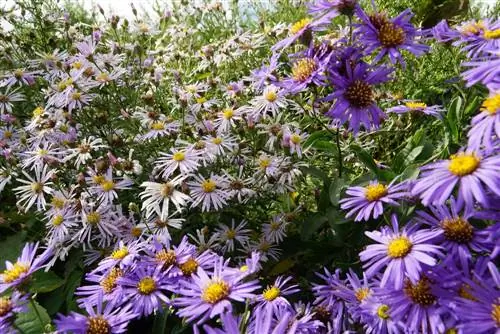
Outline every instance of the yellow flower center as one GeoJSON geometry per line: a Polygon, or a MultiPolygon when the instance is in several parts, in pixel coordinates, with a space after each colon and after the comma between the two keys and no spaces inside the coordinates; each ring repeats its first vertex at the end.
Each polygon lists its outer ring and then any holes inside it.
{"type": "Polygon", "coordinates": [[[428,279],[424,277],[424,278],[420,279],[416,284],[413,284],[408,280],[405,282],[404,291],[407,296],[415,303],[419,304],[423,306],[427,306],[431,305],[436,301],[436,297],[432,294],[430,286],[428,279]]]}
{"type": "Polygon", "coordinates": [[[368,201],[374,201],[378,200],[384,196],[387,195],[388,191],[386,186],[382,184],[376,183],[378,184],[372,184],[365,187],[365,196],[368,201]]]}
{"type": "Polygon", "coordinates": [[[164,123],[159,121],[156,121],[152,123],[150,127],[153,130],[158,130],[156,131],[163,130],[165,129],[164,123]]]}
{"type": "Polygon", "coordinates": [[[216,183],[211,179],[207,179],[209,180],[205,180],[201,183],[201,187],[203,191],[203,192],[207,193],[211,193],[211,192],[215,191],[216,187],[216,183]]]}
{"type": "Polygon", "coordinates": [[[185,153],[183,152],[175,152],[172,157],[174,161],[178,162],[186,160],[185,159],[185,153]]]}
{"type": "Polygon", "coordinates": [[[469,154],[459,153],[459,154],[451,156],[450,161],[448,168],[451,173],[457,176],[461,177],[472,174],[480,165],[480,159],[473,154],[469,154]]]}
{"type": "Polygon", "coordinates": [[[459,243],[467,243],[471,241],[473,237],[474,230],[472,226],[465,218],[459,217],[452,219],[445,219],[440,223],[442,228],[443,228],[446,239],[459,243]]]}
{"type": "Polygon", "coordinates": [[[276,92],[272,90],[270,90],[264,94],[264,97],[267,101],[272,103],[273,102],[277,100],[278,96],[276,92]]]}
{"type": "Polygon", "coordinates": [[[241,266],[239,270],[242,272],[244,272],[248,271],[249,268],[248,265],[245,265],[241,266]]]}
{"type": "Polygon", "coordinates": [[[43,184],[39,182],[34,182],[36,183],[32,183],[31,186],[32,191],[38,194],[42,192],[43,190],[44,185],[43,184]]]}
{"type": "Polygon", "coordinates": [[[67,87],[72,86],[73,82],[73,81],[70,77],[69,79],[61,81],[57,86],[59,91],[64,91],[67,87]]]}
{"type": "Polygon", "coordinates": [[[292,134],[290,138],[290,141],[294,144],[296,145],[300,143],[302,139],[300,135],[296,134],[292,134]]]}
{"type": "Polygon", "coordinates": [[[30,267],[28,264],[16,262],[11,269],[8,269],[4,271],[2,275],[4,283],[10,283],[16,280],[22,276],[23,274],[27,273],[30,267]]]}
{"type": "Polygon", "coordinates": [[[405,106],[411,109],[412,110],[420,110],[425,108],[428,106],[425,103],[421,102],[407,102],[406,101],[405,106]]]}
{"type": "Polygon", "coordinates": [[[20,69],[16,69],[13,74],[14,74],[14,76],[18,79],[22,78],[23,74],[24,76],[24,71],[20,69]]]}
{"type": "Polygon", "coordinates": [[[220,145],[222,142],[222,138],[218,137],[212,139],[212,143],[217,144],[215,145],[220,145]]]}
{"type": "Polygon", "coordinates": [[[111,293],[115,288],[117,285],[116,281],[119,278],[123,275],[123,271],[121,269],[117,268],[112,268],[109,274],[102,279],[99,283],[103,291],[107,294],[111,293]]]}
{"type": "Polygon", "coordinates": [[[87,329],[86,334],[107,334],[111,333],[111,331],[110,326],[107,320],[102,316],[98,316],[94,317],[89,317],[88,320],[88,325],[87,329]]]}
{"type": "Polygon", "coordinates": [[[12,308],[12,304],[9,297],[0,297],[0,317],[6,316],[5,315],[9,312],[10,312],[12,308]]]}
{"type": "Polygon", "coordinates": [[[379,31],[379,35],[378,36],[379,40],[383,47],[390,48],[398,46],[404,43],[406,39],[406,34],[402,28],[390,22],[382,25],[379,31]]]}
{"type": "Polygon", "coordinates": [[[307,18],[305,18],[298,21],[291,26],[290,31],[291,34],[294,35],[296,34],[308,25],[311,21],[311,19],[307,18]]]}
{"type": "Polygon", "coordinates": [[[95,175],[94,177],[93,175],[93,180],[95,183],[100,185],[101,184],[105,181],[105,177],[101,175],[95,175]]]}
{"type": "Polygon", "coordinates": [[[492,305],[492,310],[491,314],[492,318],[495,322],[497,327],[500,327],[500,300],[497,300],[497,302],[493,304],[492,305]]]}
{"type": "Polygon", "coordinates": [[[76,69],[80,69],[83,65],[80,61],[76,61],[72,63],[71,66],[72,68],[76,69]]]}
{"type": "Polygon", "coordinates": [[[275,286],[272,286],[265,289],[262,295],[265,300],[270,301],[271,301],[275,299],[279,296],[281,291],[280,290],[279,288],[275,286]]]}
{"type": "Polygon", "coordinates": [[[217,280],[212,282],[203,290],[201,298],[203,301],[211,304],[215,304],[228,296],[230,291],[230,287],[225,281],[221,280],[217,280]]]}
{"type": "Polygon", "coordinates": [[[237,234],[235,230],[233,229],[229,229],[226,233],[226,235],[227,239],[231,240],[235,238],[237,234]]]}
{"type": "Polygon", "coordinates": [[[114,183],[112,180],[105,180],[100,184],[103,191],[108,192],[114,189],[115,184],[114,183]]]}
{"type": "Polygon", "coordinates": [[[176,256],[174,251],[170,250],[166,250],[162,249],[162,250],[158,252],[155,256],[156,261],[162,263],[163,263],[163,268],[167,268],[172,265],[176,264],[176,256]]]}
{"type": "Polygon", "coordinates": [[[383,304],[378,307],[377,312],[378,317],[384,320],[386,320],[390,318],[389,313],[388,315],[389,307],[390,306],[383,304]]]}
{"type": "Polygon", "coordinates": [[[82,94],[79,92],[74,92],[71,96],[73,100],[80,100],[82,94]]]}
{"type": "Polygon", "coordinates": [[[317,65],[315,60],[310,58],[304,58],[299,60],[293,65],[292,70],[292,76],[295,81],[303,82],[309,78],[313,72],[317,69],[317,65]]]}
{"type": "Polygon", "coordinates": [[[162,183],[161,191],[161,195],[164,197],[168,197],[172,195],[174,191],[174,187],[172,183],[168,182],[163,184],[162,183]]]}
{"type": "Polygon", "coordinates": [[[456,328],[450,328],[446,330],[445,333],[446,334],[458,334],[458,332],[456,328]]]}
{"type": "Polygon", "coordinates": [[[369,296],[371,292],[369,288],[358,288],[355,294],[356,298],[359,302],[361,302],[369,296]]]}
{"type": "Polygon", "coordinates": [[[461,285],[458,291],[459,296],[465,299],[467,299],[473,301],[478,301],[478,300],[472,293],[470,285],[464,283],[464,284],[461,285]]]}
{"type": "Polygon", "coordinates": [[[52,223],[55,226],[60,226],[64,220],[63,216],[61,215],[57,215],[53,218],[52,223]]]}
{"type": "Polygon", "coordinates": [[[270,159],[266,158],[261,158],[259,161],[259,166],[261,169],[265,169],[271,165],[271,163],[270,159]]]}
{"type": "Polygon", "coordinates": [[[5,139],[10,139],[12,137],[13,133],[11,131],[7,130],[5,132],[4,130],[3,137],[5,139]]]}
{"type": "Polygon", "coordinates": [[[484,110],[488,111],[491,115],[495,115],[500,109],[500,94],[497,94],[493,96],[488,98],[483,102],[482,107],[481,109],[484,110]]]}
{"type": "Polygon", "coordinates": [[[194,273],[195,273],[199,265],[197,261],[195,259],[191,258],[184,263],[180,265],[179,266],[180,270],[182,271],[185,276],[189,276],[194,273]]]}
{"type": "Polygon", "coordinates": [[[228,108],[223,111],[223,115],[224,119],[228,120],[232,118],[234,115],[234,110],[230,108],[228,108]]]}
{"type": "Polygon", "coordinates": [[[110,79],[109,75],[105,72],[100,72],[102,73],[98,73],[100,74],[96,76],[96,80],[100,82],[106,82],[110,80],[110,79]]]}
{"type": "Polygon", "coordinates": [[[58,197],[54,197],[51,199],[51,203],[55,208],[60,209],[62,209],[64,207],[65,201],[64,199],[58,197]]]}
{"type": "Polygon", "coordinates": [[[35,118],[39,117],[44,114],[44,110],[45,111],[43,107],[38,107],[33,110],[33,118],[35,118]]]}
{"type": "Polygon", "coordinates": [[[121,248],[112,252],[111,257],[112,259],[117,260],[121,260],[125,258],[129,253],[128,248],[124,246],[124,247],[121,248]]]}
{"type": "Polygon", "coordinates": [[[484,33],[484,38],[487,39],[499,39],[500,37],[500,29],[495,29],[497,30],[485,30],[484,33]]]}
{"type": "Polygon", "coordinates": [[[156,289],[156,284],[155,280],[151,277],[149,276],[145,276],[147,277],[142,278],[137,285],[137,288],[140,293],[144,295],[148,295],[155,291],[156,289]]]}
{"type": "Polygon", "coordinates": [[[481,21],[477,21],[479,22],[473,22],[466,25],[460,28],[462,34],[478,34],[480,31],[485,29],[484,23],[481,21]]]}
{"type": "Polygon", "coordinates": [[[97,225],[100,221],[101,215],[97,212],[94,211],[87,214],[87,223],[91,225],[97,225]]]}
{"type": "Polygon", "coordinates": [[[392,258],[400,258],[404,257],[410,252],[412,248],[412,244],[410,240],[407,238],[403,236],[396,238],[391,241],[388,246],[387,251],[388,256],[392,258]]]}

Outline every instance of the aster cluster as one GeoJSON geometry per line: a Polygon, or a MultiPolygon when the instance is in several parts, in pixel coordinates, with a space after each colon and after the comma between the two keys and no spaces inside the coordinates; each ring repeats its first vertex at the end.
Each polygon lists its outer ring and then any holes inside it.
{"type": "Polygon", "coordinates": [[[431,30],[422,30],[413,24],[410,8],[393,17],[375,6],[366,11],[356,0],[315,0],[307,4],[307,16],[292,24],[244,28],[235,23],[234,13],[218,2],[194,3],[160,12],[156,20],[141,19],[134,10],[133,21],[101,13],[103,21],[92,26],[71,24],[70,14],[58,10],[44,18],[58,29],[59,49],[49,43],[27,61],[24,49],[4,55],[0,64],[0,199],[13,214],[7,217],[9,229],[41,243],[27,243],[16,261],[7,261],[0,275],[0,333],[17,333],[21,317],[34,312],[43,325],[36,299],[40,291],[67,294],[66,310],[51,310],[54,319],[42,330],[88,334],[125,333],[138,324],[175,321],[197,333],[339,333],[360,331],[368,333],[497,333],[500,329],[500,275],[497,267],[500,230],[500,63],[500,23],[494,20],[470,21],[451,28],[444,20],[431,30]],[[360,144],[374,145],[370,138],[381,127],[417,117],[442,126],[452,112],[442,105],[427,105],[425,99],[385,99],[383,89],[414,61],[438,43],[450,43],[468,56],[462,76],[466,86],[480,85],[489,92],[468,125],[465,140],[418,161],[426,146],[421,128],[399,155],[384,164],[372,158],[360,144]],[[323,240],[332,240],[351,257],[338,262],[319,246],[323,240]],[[214,24],[234,23],[223,38],[212,37],[214,24]],[[54,289],[39,284],[52,274],[66,276],[54,289]],[[319,266],[304,246],[314,247],[322,259],[319,266]],[[403,171],[395,162],[399,159],[415,163],[403,171]],[[11,216],[27,222],[11,224],[11,216]]]}

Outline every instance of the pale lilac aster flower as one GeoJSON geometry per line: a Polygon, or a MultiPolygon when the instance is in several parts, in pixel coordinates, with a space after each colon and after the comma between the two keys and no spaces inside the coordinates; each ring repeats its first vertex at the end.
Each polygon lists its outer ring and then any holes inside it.
{"type": "Polygon", "coordinates": [[[119,233],[112,213],[109,206],[103,205],[96,206],[92,204],[83,204],[81,211],[81,215],[82,227],[73,237],[74,240],[82,243],[84,249],[91,244],[92,241],[97,240],[100,247],[104,247],[109,245],[113,237],[119,233]]]}
{"type": "Polygon", "coordinates": [[[468,133],[469,140],[468,141],[468,147],[475,150],[480,150],[483,146],[487,150],[492,150],[495,144],[500,138],[500,91],[493,94],[483,102],[481,112],[472,119],[471,124],[471,128],[468,133]]]}
{"type": "Polygon", "coordinates": [[[284,214],[277,214],[272,217],[270,222],[262,225],[262,231],[271,242],[275,243],[279,243],[283,241],[286,236],[286,229],[289,224],[284,214]]]}
{"type": "Polygon", "coordinates": [[[0,294],[10,288],[15,288],[20,285],[34,273],[40,269],[45,267],[48,260],[52,255],[52,251],[50,248],[46,249],[43,253],[37,256],[36,254],[38,249],[38,243],[26,243],[20,255],[14,264],[6,260],[5,265],[6,269],[0,274],[0,294]]]}
{"type": "Polygon", "coordinates": [[[61,161],[61,156],[66,153],[58,148],[54,147],[54,145],[50,143],[45,143],[41,146],[36,146],[31,149],[33,150],[27,150],[19,154],[24,158],[22,164],[23,168],[30,168],[32,171],[35,167],[42,168],[45,164],[52,163],[56,163],[61,161]]]}
{"type": "Polygon", "coordinates": [[[317,19],[304,18],[296,22],[289,27],[289,37],[285,38],[274,45],[271,49],[274,53],[279,50],[284,49],[288,47],[301,38],[305,39],[304,40],[305,44],[309,44],[307,43],[307,39],[311,39],[311,35],[313,31],[319,31],[326,30],[331,21],[334,16],[335,12],[330,12],[330,14],[317,19]]]}
{"type": "Polygon", "coordinates": [[[370,181],[369,185],[365,187],[356,186],[348,188],[346,192],[347,195],[352,197],[340,199],[341,209],[350,211],[346,215],[346,219],[357,213],[354,221],[367,221],[372,218],[377,219],[384,211],[384,205],[400,206],[396,201],[408,196],[407,185],[405,182],[394,185],[392,181],[389,185],[385,185],[376,181],[370,181]]]}
{"type": "Polygon", "coordinates": [[[96,138],[90,135],[89,137],[82,139],[80,143],[77,147],[69,149],[69,154],[64,159],[64,161],[74,160],[74,164],[77,169],[82,165],[86,165],[88,161],[92,159],[92,153],[101,149],[107,148],[108,146],[104,144],[101,138],[96,138]]]}
{"type": "Polygon", "coordinates": [[[87,273],[85,276],[86,283],[76,289],[75,295],[78,296],[78,303],[80,307],[84,307],[84,305],[97,306],[101,298],[104,302],[118,306],[122,305],[125,301],[125,299],[122,286],[117,283],[117,280],[124,275],[124,271],[117,267],[115,267],[103,273],[87,273]]]}
{"type": "Polygon", "coordinates": [[[0,297],[0,332],[5,333],[17,333],[13,326],[12,326],[18,314],[23,313],[28,311],[27,305],[28,301],[29,295],[23,295],[17,291],[15,291],[9,296],[4,296],[0,297]]]}
{"type": "Polygon", "coordinates": [[[427,106],[424,102],[416,101],[409,100],[405,101],[404,105],[395,106],[386,110],[387,113],[395,113],[399,114],[410,113],[430,115],[440,119],[442,118],[442,112],[445,110],[440,106],[436,105],[432,106],[427,106]]]}
{"type": "Polygon", "coordinates": [[[229,107],[224,109],[217,113],[217,118],[214,123],[214,125],[217,130],[217,135],[220,136],[231,131],[231,129],[236,126],[236,122],[242,119],[240,110],[229,107]]]}
{"type": "Polygon", "coordinates": [[[35,167],[35,176],[34,178],[24,171],[22,172],[28,180],[17,179],[17,181],[26,184],[13,189],[18,197],[19,204],[24,205],[24,211],[27,212],[32,205],[36,203],[37,210],[40,211],[46,207],[46,202],[44,194],[51,194],[54,190],[50,186],[54,185],[50,180],[52,177],[54,172],[48,169],[47,164],[43,168],[39,167],[35,167]]]}
{"type": "Polygon", "coordinates": [[[109,167],[104,175],[96,175],[93,170],[90,170],[90,173],[95,175],[91,178],[94,183],[90,188],[89,186],[89,191],[92,195],[96,196],[97,200],[105,205],[108,204],[112,204],[114,200],[118,198],[118,194],[115,190],[125,190],[129,189],[133,183],[133,181],[127,178],[117,179],[112,177],[113,172],[111,167],[109,167]]]}
{"type": "Polygon", "coordinates": [[[232,218],[231,227],[224,224],[220,224],[216,230],[216,232],[219,236],[220,241],[219,242],[220,248],[223,253],[230,252],[234,252],[236,241],[241,245],[245,244],[249,239],[249,234],[251,230],[245,228],[247,223],[243,220],[235,227],[235,220],[232,218]]]}
{"type": "Polygon", "coordinates": [[[100,261],[98,265],[91,273],[103,272],[107,272],[116,267],[124,271],[128,269],[134,265],[135,260],[139,257],[139,252],[143,249],[143,244],[140,242],[134,242],[126,244],[120,240],[110,255],[100,261]]]}
{"type": "Polygon", "coordinates": [[[70,237],[70,233],[78,226],[77,220],[77,216],[71,208],[67,208],[61,210],[53,211],[53,214],[49,216],[46,225],[47,235],[46,233],[46,238],[49,245],[60,243],[66,241],[70,237]]]}
{"type": "Polygon", "coordinates": [[[228,196],[226,189],[227,189],[228,181],[226,177],[215,175],[212,174],[209,178],[205,178],[200,175],[194,176],[194,182],[189,182],[188,184],[191,190],[190,194],[193,200],[191,207],[201,206],[202,212],[209,211],[212,209],[216,211],[227,205],[226,200],[228,196]]]}
{"type": "Polygon", "coordinates": [[[286,296],[299,292],[300,290],[297,285],[293,284],[287,284],[293,278],[289,276],[287,277],[279,276],[272,285],[268,285],[263,291],[262,294],[258,295],[256,299],[256,308],[271,309],[274,313],[278,313],[278,309],[283,308],[291,308],[291,304],[286,298],[286,296]]]}
{"type": "Polygon", "coordinates": [[[164,220],[170,215],[169,206],[172,201],[177,211],[181,211],[187,204],[191,198],[187,195],[175,189],[178,186],[182,183],[183,179],[179,177],[173,179],[164,183],[148,182],[144,182],[140,185],[146,189],[139,194],[143,202],[142,205],[142,210],[146,210],[146,216],[149,217],[155,213],[157,215],[164,220]]]}
{"type": "Polygon", "coordinates": [[[4,93],[0,93],[0,114],[6,113],[10,113],[12,112],[13,102],[17,102],[24,101],[25,99],[24,95],[20,93],[19,93],[15,90],[11,92],[10,93],[8,88],[4,93]]]}
{"type": "Polygon", "coordinates": [[[406,225],[400,232],[398,221],[396,215],[392,215],[392,230],[388,227],[383,227],[381,231],[364,232],[371,239],[379,243],[368,245],[364,251],[360,252],[360,258],[363,263],[363,267],[368,277],[373,277],[378,274],[385,268],[380,284],[383,287],[390,283],[397,289],[401,289],[407,276],[414,284],[419,280],[422,269],[421,264],[425,264],[433,267],[437,262],[436,257],[442,257],[441,247],[427,243],[435,238],[435,233],[428,230],[418,230],[419,226],[414,224],[410,226],[406,225]]]}
{"type": "Polygon", "coordinates": [[[171,176],[174,172],[178,170],[181,174],[186,176],[192,173],[198,169],[199,165],[199,152],[191,149],[183,149],[179,150],[175,148],[171,148],[171,153],[160,153],[160,157],[155,161],[155,165],[161,173],[162,177],[166,179],[171,176]]]}

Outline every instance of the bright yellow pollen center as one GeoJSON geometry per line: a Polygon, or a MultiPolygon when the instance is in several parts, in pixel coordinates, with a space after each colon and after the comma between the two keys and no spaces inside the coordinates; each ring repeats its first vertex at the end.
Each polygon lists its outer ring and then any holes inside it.
{"type": "Polygon", "coordinates": [[[87,214],[87,223],[91,225],[97,225],[100,221],[100,214],[97,212],[89,212],[91,213],[87,214]]]}
{"type": "Polygon", "coordinates": [[[13,74],[15,74],[13,75],[17,78],[22,78],[23,74],[24,76],[24,71],[20,69],[16,69],[13,74]]]}
{"type": "Polygon", "coordinates": [[[316,69],[317,65],[315,60],[310,58],[304,58],[299,60],[293,65],[292,70],[292,76],[295,81],[303,82],[303,81],[307,80],[316,69]]]}
{"type": "Polygon", "coordinates": [[[271,162],[270,159],[266,158],[261,158],[259,162],[259,166],[261,169],[265,169],[270,166],[271,162]]]}
{"type": "Polygon", "coordinates": [[[269,288],[265,289],[262,295],[265,300],[270,301],[271,301],[275,299],[279,296],[281,291],[280,290],[278,287],[274,286],[270,287],[267,287],[269,288]]]}
{"type": "Polygon", "coordinates": [[[369,288],[358,288],[355,294],[356,298],[359,302],[361,302],[369,296],[371,291],[370,290],[369,288]]]}
{"type": "Polygon", "coordinates": [[[474,155],[466,154],[459,154],[455,155],[451,155],[450,162],[448,166],[449,171],[454,175],[462,177],[471,174],[479,167],[480,163],[480,159],[474,155]]]}
{"type": "Polygon", "coordinates": [[[499,304],[500,300],[497,300],[497,303],[493,304],[492,305],[492,310],[491,315],[496,324],[497,327],[500,327],[500,302],[499,304]]]}
{"type": "Polygon", "coordinates": [[[105,180],[100,184],[103,191],[108,192],[114,189],[115,184],[114,183],[112,180],[105,180]]]}
{"type": "Polygon", "coordinates": [[[140,293],[144,295],[148,295],[155,291],[156,289],[156,284],[155,280],[151,277],[149,276],[145,276],[147,277],[142,278],[137,285],[137,288],[140,293]]]}
{"type": "Polygon", "coordinates": [[[201,187],[203,191],[203,192],[207,193],[211,193],[211,192],[215,191],[216,187],[216,183],[211,179],[207,179],[209,180],[205,180],[201,183],[201,187]]]}
{"type": "Polygon", "coordinates": [[[265,93],[264,97],[267,101],[272,102],[276,101],[278,97],[277,93],[274,91],[269,91],[265,93]]]}
{"type": "Polygon", "coordinates": [[[106,82],[110,80],[109,75],[107,73],[103,72],[101,72],[96,78],[97,81],[102,82],[106,82]]]}
{"type": "Polygon", "coordinates": [[[387,188],[385,185],[377,183],[378,184],[372,184],[365,187],[365,196],[368,201],[374,201],[378,200],[384,196],[387,195],[387,188]]]}
{"type": "Polygon", "coordinates": [[[410,252],[412,248],[412,244],[410,240],[403,236],[394,239],[390,242],[387,249],[387,253],[389,257],[394,258],[400,258],[404,257],[410,252]]]}
{"type": "Polygon", "coordinates": [[[117,250],[113,251],[112,255],[111,253],[111,258],[115,260],[121,260],[125,258],[129,253],[128,248],[124,246],[124,247],[121,248],[117,250]]]}
{"type": "Polygon", "coordinates": [[[220,145],[222,142],[222,138],[218,137],[212,139],[212,143],[217,144],[215,145],[220,145]]]}
{"type": "Polygon", "coordinates": [[[153,130],[164,130],[165,128],[165,127],[163,122],[155,121],[157,122],[152,123],[150,127],[153,130]]]}
{"type": "Polygon", "coordinates": [[[485,30],[484,33],[484,38],[487,39],[499,39],[500,37],[500,29],[495,29],[497,30],[485,30]]]}
{"type": "Polygon", "coordinates": [[[76,69],[80,69],[81,68],[83,64],[79,61],[76,61],[72,63],[71,66],[72,67],[76,69]]]}
{"type": "Polygon", "coordinates": [[[66,200],[57,197],[53,197],[51,200],[51,204],[56,208],[58,209],[62,209],[64,207],[65,201],[66,200]]]}
{"type": "Polygon", "coordinates": [[[228,108],[223,111],[223,115],[224,119],[228,120],[232,118],[234,116],[234,112],[233,109],[228,108]]]}
{"type": "Polygon", "coordinates": [[[0,317],[4,317],[7,313],[11,311],[12,307],[12,304],[9,297],[0,297],[0,317]]]}
{"type": "Polygon", "coordinates": [[[459,30],[461,30],[463,34],[478,34],[480,30],[484,30],[484,23],[481,21],[477,21],[479,22],[473,22],[466,25],[459,30]]]}
{"type": "Polygon", "coordinates": [[[389,311],[389,306],[384,304],[380,306],[379,306],[377,310],[377,314],[379,318],[386,320],[390,318],[390,317],[387,312],[389,311]]]}
{"type": "Polygon", "coordinates": [[[194,273],[195,273],[198,267],[198,263],[195,259],[191,258],[184,263],[180,265],[179,266],[180,270],[182,271],[185,276],[189,276],[194,273]]]}
{"type": "Polygon", "coordinates": [[[38,151],[38,155],[40,156],[44,156],[48,154],[48,151],[44,149],[39,149],[38,151]]]}
{"type": "Polygon", "coordinates": [[[428,106],[425,103],[421,102],[407,102],[406,101],[405,106],[413,110],[417,110],[426,108],[428,106]]]}
{"type": "Polygon", "coordinates": [[[61,215],[57,215],[53,218],[52,223],[55,226],[60,226],[64,220],[63,216],[61,215]]]}
{"type": "Polygon", "coordinates": [[[248,271],[249,267],[246,265],[244,265],[240,267],[240,271],[243,272],[244,272],[248,271]]]}
{"type": "Polygon", "coordinates": [[[71,97],[72,97],[73,100],[80,100],[82,94],[80,92],[77,92],[73,93],[71,97]]]}
{"type": "Polygon", "coordinates": [[[44,111],[45,111],[43,107],[38,107],[33,110],[33,118],[40,117],[42,114],[43,116],[44,111]]]}
{"type": "Polygon", "coordinates": [[[291,34],[294,35],[296,34],[310,23],[312,21],[308,18],[305,18],[298,21],[291,26],[290,31],[291,34]]]}
{"type": "Polygon", "coordinates": [[[87,329],[85,334],[110,334],[111,332],[110,326],[108,322],[103,316],[100,315],[95,317],[90,317],[88,318],[87,329]]]}
{"type": "Polygon", "coordinates": [[[172,157],[174,161],[179,162],[185,160],[185,153],[183,152],[175,152],[172,157]]]}
{"type": "Polygon", "coordinates": [[[483,102],[482,106],[482,110],[486,110],[487,111],[492,115],[496,115],[496,114],[500,109],[500,94],[497,94],[493,96],[488,98],[483,102]]]}
{"type": "Polygon", "coordinates": [[[225,298],[229,295],[230,288],[228,284],[222,280],[218,280],[210,283],[203,291],[202,294],[201,299],[207,303],[214,304],[220,301],[225,298]]]}
{"type": "Polygon", "coordinates": [[[4,284],[5,283],[10,283],[18,279],[23,274],[27,273],[30,267],[28,264],[27,264],[16,262],[11,269],[8,269],[4,271],[2,275],[4,284]]]}
{"type": "Polygon", "coordinates": [[[208,101],[207,100],[205,97],[200,97],[196,99],[196,101],[198,104],[202,104],[208,101]]]}
{"type": "Polygon", "coordinates": [[[111,293],[114,289],[116,287],[116,283],[117,279],[121,277],[123,275],[123,271],[121,269],[117,268],[112,268],[112,269],[108,275],[100,281],[100,285],[103,291],[107,294],[111,293]]]}
{"type": "Polygon", "coordinates": [[[301,136],[297,134],[293,134],[292,136],[291,134],[290,140],[292,143],[296,145],[300,143],[301,141],[301,136]]]}
{"type": "Polygon", "coordinates": [[[105,177],[101,175],[95,175],[94,177],[93,175],[93,180],[95,183],[100,185],[101,184],[105,181],[105,177]]]}

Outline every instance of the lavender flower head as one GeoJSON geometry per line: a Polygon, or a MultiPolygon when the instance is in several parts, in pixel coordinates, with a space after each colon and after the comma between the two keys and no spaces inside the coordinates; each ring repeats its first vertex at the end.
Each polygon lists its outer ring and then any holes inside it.
{"type": "Polygon", "coordinates": [[[472,126],[468,133],[469,140],[468,141],[468,147],[472,149],[478,150],[483,147],[487,150],[492,150],[500,138],[500,91],[493,94],[484,101],[482,105],[481,112],[472,119],[471,124],[472,126]]]}
{"type": "Polygon", "coordinates": [[[426,115],[430,115],[440,119],[442,118],[442,112],[445,110],[440,106],[436,105],[432,106],[428,106],[424,103],[419,101],[414,101],[408,100],[402,105],[397,106],[387,109],[387,113],[393,113],[402,114],[410,112],[413,113],[421,113],[426,115]]]}

